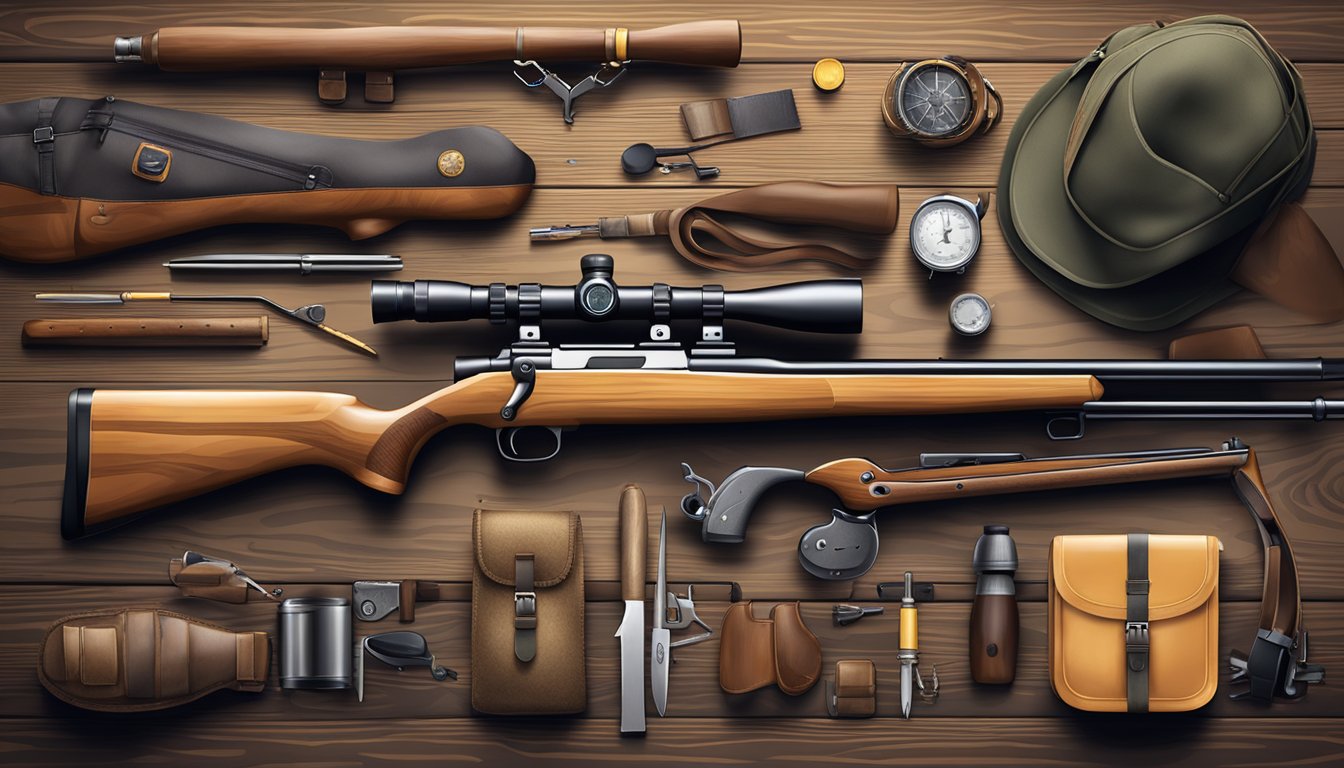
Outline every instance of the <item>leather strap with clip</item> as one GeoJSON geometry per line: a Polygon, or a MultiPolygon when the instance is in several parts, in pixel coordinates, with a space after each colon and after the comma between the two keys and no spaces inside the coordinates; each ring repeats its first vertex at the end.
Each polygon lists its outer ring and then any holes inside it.
{"type": "Polygon", "coordinates": [[[284,591],[280,587],[268,590],[260,585],[232,562],[188,550],[182,557],[171,559],[168,570],[170,581],[179,588],[184,596],[196,597],[234,604],[242,604],[252,600],[265,599],[277,602],[284,591]]]}
{"type": "Polygon", "coordinates": [[[824,225],[866,234],[889,234],[896,228],[899,205],[898,187],[886,184],[843,185],[822,182],[794,181],[760,185],[719,195],[679,209],[599,219],[599,237],[608,238],[666,235],[681,256],[702,267],[730,271],[753,271],[801,260],[818,260],[855,271],[868,265],[873,257],[857,255],[828,244],[794,240],[770,240],[747,233],[740,225],[725,223],[719,216],[726,214],[768,222],[795,225],[824,225]]]}

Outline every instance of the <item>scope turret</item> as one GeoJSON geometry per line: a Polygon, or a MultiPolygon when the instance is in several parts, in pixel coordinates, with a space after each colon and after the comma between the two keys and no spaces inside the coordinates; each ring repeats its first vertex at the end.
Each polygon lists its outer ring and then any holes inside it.
{"type": "Polygon", "coordinates": [[[489,319],[493,324],[514,321],[532,325],[548,320],[580,320],[584,321],[641,320],[661,325],[673,320],[698,320],[708,325],[718,325],[724,320],[736,320],[794,330],[827,333],[859,333],[862,328],[862,284],[859,278],[818,280],[736,291],[714,285],[675,287],[659,283],[648,286],[619,286],[613,281],[614,261],[609,255],[589,254],[581,259],[582,280],[573,286],[546,286],[534,284],[475,286],[452,281],[418,280],[412,282],[381,280],[372,282],[371,301],[374,323],[404,320],[435,322],[489,319]]]}

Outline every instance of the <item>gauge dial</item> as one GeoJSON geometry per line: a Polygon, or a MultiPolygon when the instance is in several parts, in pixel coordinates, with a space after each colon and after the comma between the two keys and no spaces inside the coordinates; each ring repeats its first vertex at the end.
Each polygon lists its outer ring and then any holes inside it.
{"type": "Polygon", "coordinates": [[[915,213],[911,225],[911,243],[913,251],[920,262],[930,269],[942,272],[955,272],[963,270],[975,255],[980,244],[980,221],[974,206],[958,198],[936,197],[924,202],[915,213]]]}
{"type": "Polygon", "coordinates": [[[968,121],[971,113],[970,83],[959,73],[944,64],[931,64],[914,70],[904,78],[901,87],[895,96],[900,117],[913,132],[937,139],[955,133],[968,121]]]}
{"type": "Polygon", "coordinates": [[[963,335],[970,336],[979,335],[989,328],[991,320],[991,309],[989,303],[981,295],[974,293],[964,293],[954,298],[949,307],[949,320],[954,330],[963,335]]]}

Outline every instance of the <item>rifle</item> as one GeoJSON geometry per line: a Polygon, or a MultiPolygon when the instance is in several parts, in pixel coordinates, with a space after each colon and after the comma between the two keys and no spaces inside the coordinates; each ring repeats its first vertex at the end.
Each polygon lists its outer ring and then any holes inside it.
{"type": "Polygon", "coordinates": [[[114,61],[155,64],[165,71],[217,71],[283,68],[319,68],[318,96],[326,104],[342,103],[346,97],[346,70],[365,70],[365,101],[379,103],[394,101],[393,70],[514,60],[516,77],[529,88],[546,87],[562,99],[565,123],[573,123],[573,101],[590,90],[610,85],[636,60],[698,66],[737,67],[741,57],[741,27],[737,20],[714,20],[676,24],[646,30],[545,27],[443,27],[421,26],[320,29],[273,27],[168,27],[143,36],[115,38],[114,61]],[[603,63],[600,71],[571,86],[537,62],[585,61],[603,63]]]}
{"type": "Polygon", "coordinates": [[[1233,680],[1249,685],[1232,698],[1248,697],[1268,701],[1275,695],[1297,697],[1305,693],[1305,684],[1322,680],[1323,668],[1306,662],[1306,633],[1301,627],[1298,579],[1292,552],[1262,478],[1254,451],[1234,436],[1218,449],[1192,448],[1034,458],[1012,453],[921,454],[918,468],[887,470],[864,458],[834,460],[808,471],[771,467],[743,467],[733,472],[717,487],[682,463],[684,478],[696,487],[681,500],[682,511],[701,524],[705,542],[742,543],[751,514],[765,491],[781,483],[800,480],[828,488],[840,499],[845,508],[832,510],[832,521],[810,528],[800,539],[799,556],[804,570],[820,579],[845,580],[863,576],[875,562],[879,544],[875,517],[877,509],[928,501],[1000,494],[1208,476],[1230,476],[1235,492],[1257,523],[1265,548],[1265,578],[1259,629],[1249,655],[1232,651],[1233,680]]]}
{"type": "Polygon", "coordinates": [[[574,286],[506,285],[473,286],[445,281],[374,281],[371,293],[374,321],[519,320],[519,340],[493,357],[458,357],[454,364],[456,383],[400,408],[379,411],[346,394],[298,391],[76,390],[69,397],[67,473],[62,515],[62,534],[71,539],[121,523],[140,512],[283,468],[304,465],[330,466],[381,492],[401,494],[413,459],[428,439],[450,425],[473,424],[495,428],[497,447],[506,460],[543,461],[559,454],[562,429],[587,424],[649,424],[762,421],[842,416],[895,416],[1030,410],[1050,411],[1047,432],[1055,439],[1081,438],[1087,420],[1119,418],[1309,419],[1319,421],[1344,414],[1344,401],[1104,401],[1102,382],[1135,380],[1205,385],[1218,382],[1319,381],[1344,379],[1344,360],[1152,361],[905,361],[789,362],[764,358],[737,358],[722,332],[725,319],[814,332],[857,333],[861,323],[862,288],[859,279],[823,280],[736,292],[714,285],[695,288],[615,285],[610,256],[590,255],[583,258],[583,279],[574,286]],[[574,319],[592,323],[639,318],[652,321],[648,342],[637,344],[550,345],[540,337],[542,319],[574,319]],[[702,322],[698,343],[688,346],[671,340],[671,322],[690,319],[702,322]],[[544,438],[547,450],[526,451],[525,430],[544,438]]]}

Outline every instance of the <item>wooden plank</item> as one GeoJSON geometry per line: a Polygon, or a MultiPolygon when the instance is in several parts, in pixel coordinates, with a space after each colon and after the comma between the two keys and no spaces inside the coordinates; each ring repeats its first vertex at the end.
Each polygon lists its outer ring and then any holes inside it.
{"type": "Polygon", "coordinates": [[[654,720],[644,738],[618,738],[615,720],[529,719],[419,719],[380,723],[354,719],[312,723],[201,723],[191,718],[135,718],[155,726],[126,731],[126,720],[5,720],[7,759],[20,763],[83,768],[91,762],[108,766],[154,766],[189,758],[193,766],[313,765],[409,766],[467,762],[491,765],[574,766],[637,762],[672,766],[711,765],[753,766],[782,763],[841,763],[854,766],[991,766],[1064,764],[1087,766],[1185,766],[1196,751],[1198,764],[1250,768],[1274,761],[1326,766],[1344,759],[1344,729],[1336,719],[1211,719],[1194,730],[1186,717],[1146,719],[1141,738],[1101,717],[1041,719],[1006,718],[932,719],[911,724],[795,718],[751,722],[751,728],[735,727],[716,719],[654,720]]]}
{"type": "MultiPolygon", "coordinates": [[[[907,186],[995,186],[1010,129],[1027,102],[1061,65],[990,63],[982,70],[1001,92],[1005,101],[1003,122],[987,134],[948,150],[930,149],[891,135],[880,119],[879,103],[893,67],[889,64],[852,64],[842,91],[823,95],[810,86],[810,64],[753,65],[696,79],[672,69],[633,73],[618,85],[583,97],[574,126],[563,125],[558,101],[549,94],[522,87],[505,68],[476,69],[451,75],[423,72],[400,76],[398,103],[373,109],[356,102],[333,110],[314,99],[314,80],[310,73],[211,75],[142,72],[112,65],[30,64],[5,66],[0,72],[0,91],[8,102],[60,94],[93,99],[111,94],[124,99],[208,113],[285,130],[316,132],[365,139],[403,138],[458,125],[484,123],[501,131],[537,161],[538,183],[544,187],[594,187],[743,186],[802,177],[836,181],[898,182],[907,186]],[[688,143],[677,108],[684,102],[782,89],[793,89],[803,129],[737,142],[696,154],[700,162],[720,166],[723,174],[712,184],[698,184],[685,173],[651,174],[634,180],[619,169],[620,152],[636,141],[674,147],[688,143]]],[[[1306,70],[1308,92],[1324,94],[1311,102],[1321,131],[1313,183],[1319,186],[1344,186],[1344,134],[1335,132],[1344,122],[1338,102],[1325,97],[1337,78],[1340,65],[1321,65],[1306,70]]]]}
{"type": "MultiPolygon", "coordinates": [[[[278,473],[181,503],[71,548],[59,539],[58,516],[64,458],[64,399],[53,385],[9,385],[3,432],[15,436],[0,471],[0,504],[7,512],[0,530],[0,582],[159,583],[167,558],[190,548],[232,559],[265,583],[393,578],[468,581],[471,573],[470,522],[473,508],[573,509],[583,516],[589,579],[618,580],[616,498],[621,483],[639,482],[653,504],[649,530],[656,531],[659,504],[669,508],[669,578],[737,581],[748,599],[872,599],[876,582],[899,580],[907,568],[929,582],[971,582],[970,551],[984,523],[1011,524],[1019,548],[1022,580],[1044,582],[1048,543],[1055,534],[1141,532],[1216,534],[1224,541],[1221,585],[1226,599],[1259,600],[1263,570],[1260,538],[1250,518],[1221,479],[1193,480],[981,499],[971,502],[916,505],[878,515],[883,547],[875,568],[857,583],[818,581],[797,564],[796,543],[806,529],[826,521],[834,500],[819,487],[784,486],[764,498],[742,545],[702,544],[698,525],[676,513],[679,498],[691,488],[682,482],[677,463],[687,460],[700,473],[717,481],[742,464],[804,468],[847,455],[867,455],[893,467],[910,463],[920,451],[1017,450],[1036,455],[1207,444],[1225,431],[1132,424],[1104,426],[1104,447],[1060,448],[1033,431],[1038,421],[1022,417],[898,421],[878,431],[863,423],[801,423],[719,428],[586,429],[574,434],[560,459],[540,465],[505,464],[492,454],[491,437],[481,430],[456,430],[426,446],[402,498],[375,493],[330,470],[300,469],[278,473]],[[641,452],[629,448],[652,435],[657,441],[641,452]],[[66,570],[70,551],[78,552],[79,569],[66,570]]],[[[1305,598],[1344,599],[1344,563],[1336,556],[1344,534],[1344,488],[1335,469],[1344,458],[1344,445],[1327,425],[1248,425],[1237,432],[1255,449],[1297,558],[1305,598]]],[[[395,386],[362,387],[353,390],[396,397],[395,386]]]]}
{"type": "MultiPolygon", "coordinates": [[[[219,693],[185,709],[198,722],[361,719],[470,717],[470,602],[419,603],[414,625],[397,624],[393,617],[374,623],[355,622],[356,636],[409,628],[424,635],[439,662],[460,672],[457,683],[437,683],[422,669],[397,670],[371,660],[367,664],[365,701],[357,705],[352,691],[280,691],[278,661],[273,661],[268,690],[258,695],[219,693]]],[[[64,615],[87,610],[156,605],[238,630],[274,630],[274,604],[259,601],[238,606],[182,597],[171,587],[73,587],[27,586],[9,588],[0,600],[8,621],[0,629],[0,718],[89,716],[57,701],[42,689],[33,672],[38,644],[49,625],[64,615]]],[[[1014,717],[1066,717],[1070,711],[1051,691],[1047,666],[1046,607],[1041,601],[1020,604],[1022,627],[1017,679],[1011,686],[981,686],[970,681],[966,648],[969,602],[937,602],[920,606],[921,669],[927,677],[936,664],[941,694],[935,705],[916,702],[915,718],[997,717],[1010,699],[1014,717]]],[[[670,677],[668,718],[722,718],[819,717],[825,714],[825,683],[795,698],[772,687],[741,695],[725,695],[718,686],[718,635],[704,642],[676,650],[670,677]]],[[[823,648],[823,679],[830,679],[836,659],[871,658],[878,668],[878,717],[899,719],[898,602],[885,602],[886,613],[838,628],[831,620],[832,601],[804,602],[803,617],[823,648]]],[[[611,635],[622,619],[622,603],[610,600],[586,604],[588,718],[617,718],[620,712],[618,643],[611,635]]],[[[1230,700],[1229,673],[1219,663],[1219,695],[1193,716],[1202,718],[1319,717],[1344,715],[1344,690],[1330,685],[1313,686],[1305,698],[1264,707],[1230,700]]],[[[1313,602],[1306,607],[1313,660],[1333,670],[1344,664],[1344,604],[1313,602]]],[[[1259,603],[1224,600],[1220,607],[1220,659],[1234,647],[1246,651],[1255,633],[1259,603]]],[[[284,596],[350,596],[349,586],[287,584],[284,596]]],[[[708,591],[697,590],[697,611],[718,633],[727,602],[702,599],[708,591]]],[[[755,604],[756,615],[766,616],[772,601],[755,604]]],[[[651,627],[652,587],[650,583],[647,619],[651,627]]],[[[684,596],[685,586],[671,585],[684,596]]],[[[654,714],[651,698],[645,708],[654,714]]]]}
{"type": "Polygon", "coordinates": [[[327,27],[375,25],[506,25],[607,27],[619,24],[636,28],[707,18],[739,18],[743,25],[745,59],[811,61],[824,56],[891,61],[904,57],[945,55],[948,51],[973,59],[1024,59],[1065,61],[1077,58],[1121,27],[1156,20],[1170,21],[1203,14],[1226,13],[1251,20],[1286,56],[1306,60],[1344,60],[1338,41],[1344,34],[1344,16],[1330,0],[1297,0],[1269,5],[1243,0],[1212,2],[1141,0],[1120,4],[1077,4],[1059,0],[1001,3],[979,0],[929,13],[926,5],[909,1],[879,4],[853,0],[828,4],[822,9],[811,3],[741,0],[729,6],[704,0],[667,5],[573,0],[562,5],[529,5],[523,14],[502,14],[498,4],[476,0],[446,6],[432,1],[381,3],[373,7],[355,2],[298,3],[222,2],[203,7],[169,0],[143,2],[121,13],[87,0],[11,10],[0,18],[0,50],[6,60],[108,60],[113,36],[146,33],[163,26],[206,24],[258,24],[327,27]]]}
{"type": "MultiPolygon", "coordinates": [[[[208,251],[383,252],[402,254],[408,267],[395,279],[451,279],[480,285],[502,280],[564,285],[576,282],[580,255],[597,251],[616,255],[616,280],[626,285],[719,283],[732,290],[841,275],[819,264],[792,265],[758,274],[702,271],[679,258],[668,242],[649,239],[528,244],[527,228],[684,205],[715,194],[715,189],[655,190],[539,190],[524,211],[506,221],[464,225],[411,223],[366,244],[352,245],[336,232],[308,228],[233,227],[181,237],[81,263],[52,266],[0,264],[0,324],[16,330],[0,337],[0,380],[57,379],[73,386],[149,380],[226,385],[243,382],[379,380],[445,382],[451,379],[452,354],[492,355],[512,340],[514,331],[483,322],[422,325],[409,322],[374,325],[370,317],[367,276],[262,279],[259,275],[175,276],[159,265],[172,256],[208,251]],[[328,322],[372,344],[381,354],[373,359],[283,317],[272,318],[270,343],[263,349],[22,349],[17,329],[26,319],[113,313],[184,315],[219,312],[218,306],[90,307],[36,304],[31,295],[41,291],[175,290],[181,292],[255,293],[263,291],[289,307],[320,301],[328,307],[328,322]]],[[[1016,261],[1004,243],[993,204],[986,218],[981,253],[965,275],[929,276],[909,254],[908,222],[921,201],[945,188],[902,188],[900,217],[895,234],[885,239],[821,232],[824,239],[873,256],[873,265],[864,270],[864,334],[854,337],[775,331],[730,322],[728,333],[745,355],[777,356],[785,359],[922,358],[1161,358],[1170,339],[1200,330],[1251,323],[1272,357],[1344,357],[1344,323],[1320,325],[1254,295],[1242,293],[1171,331],[1143,334],[1105,326],[1053,294],[1016,261]],[[972,340],[957,335],[947,326],[946,305],[957,293],[977,290],[994,304],[992,331],[972,340]]],[[[1316,188],[1303,200],[1339,251],[1344,254],[1344,190],[1316,188]]],[[[632,341],[631,331],[584,323],[552,324],[545,334],[555,342],[632,341]]],[[[694,338],[695,328],[678,327],[679,338],[694,338]]],[[[973,200],[981,188],[953,189],[973,200]]]]}

